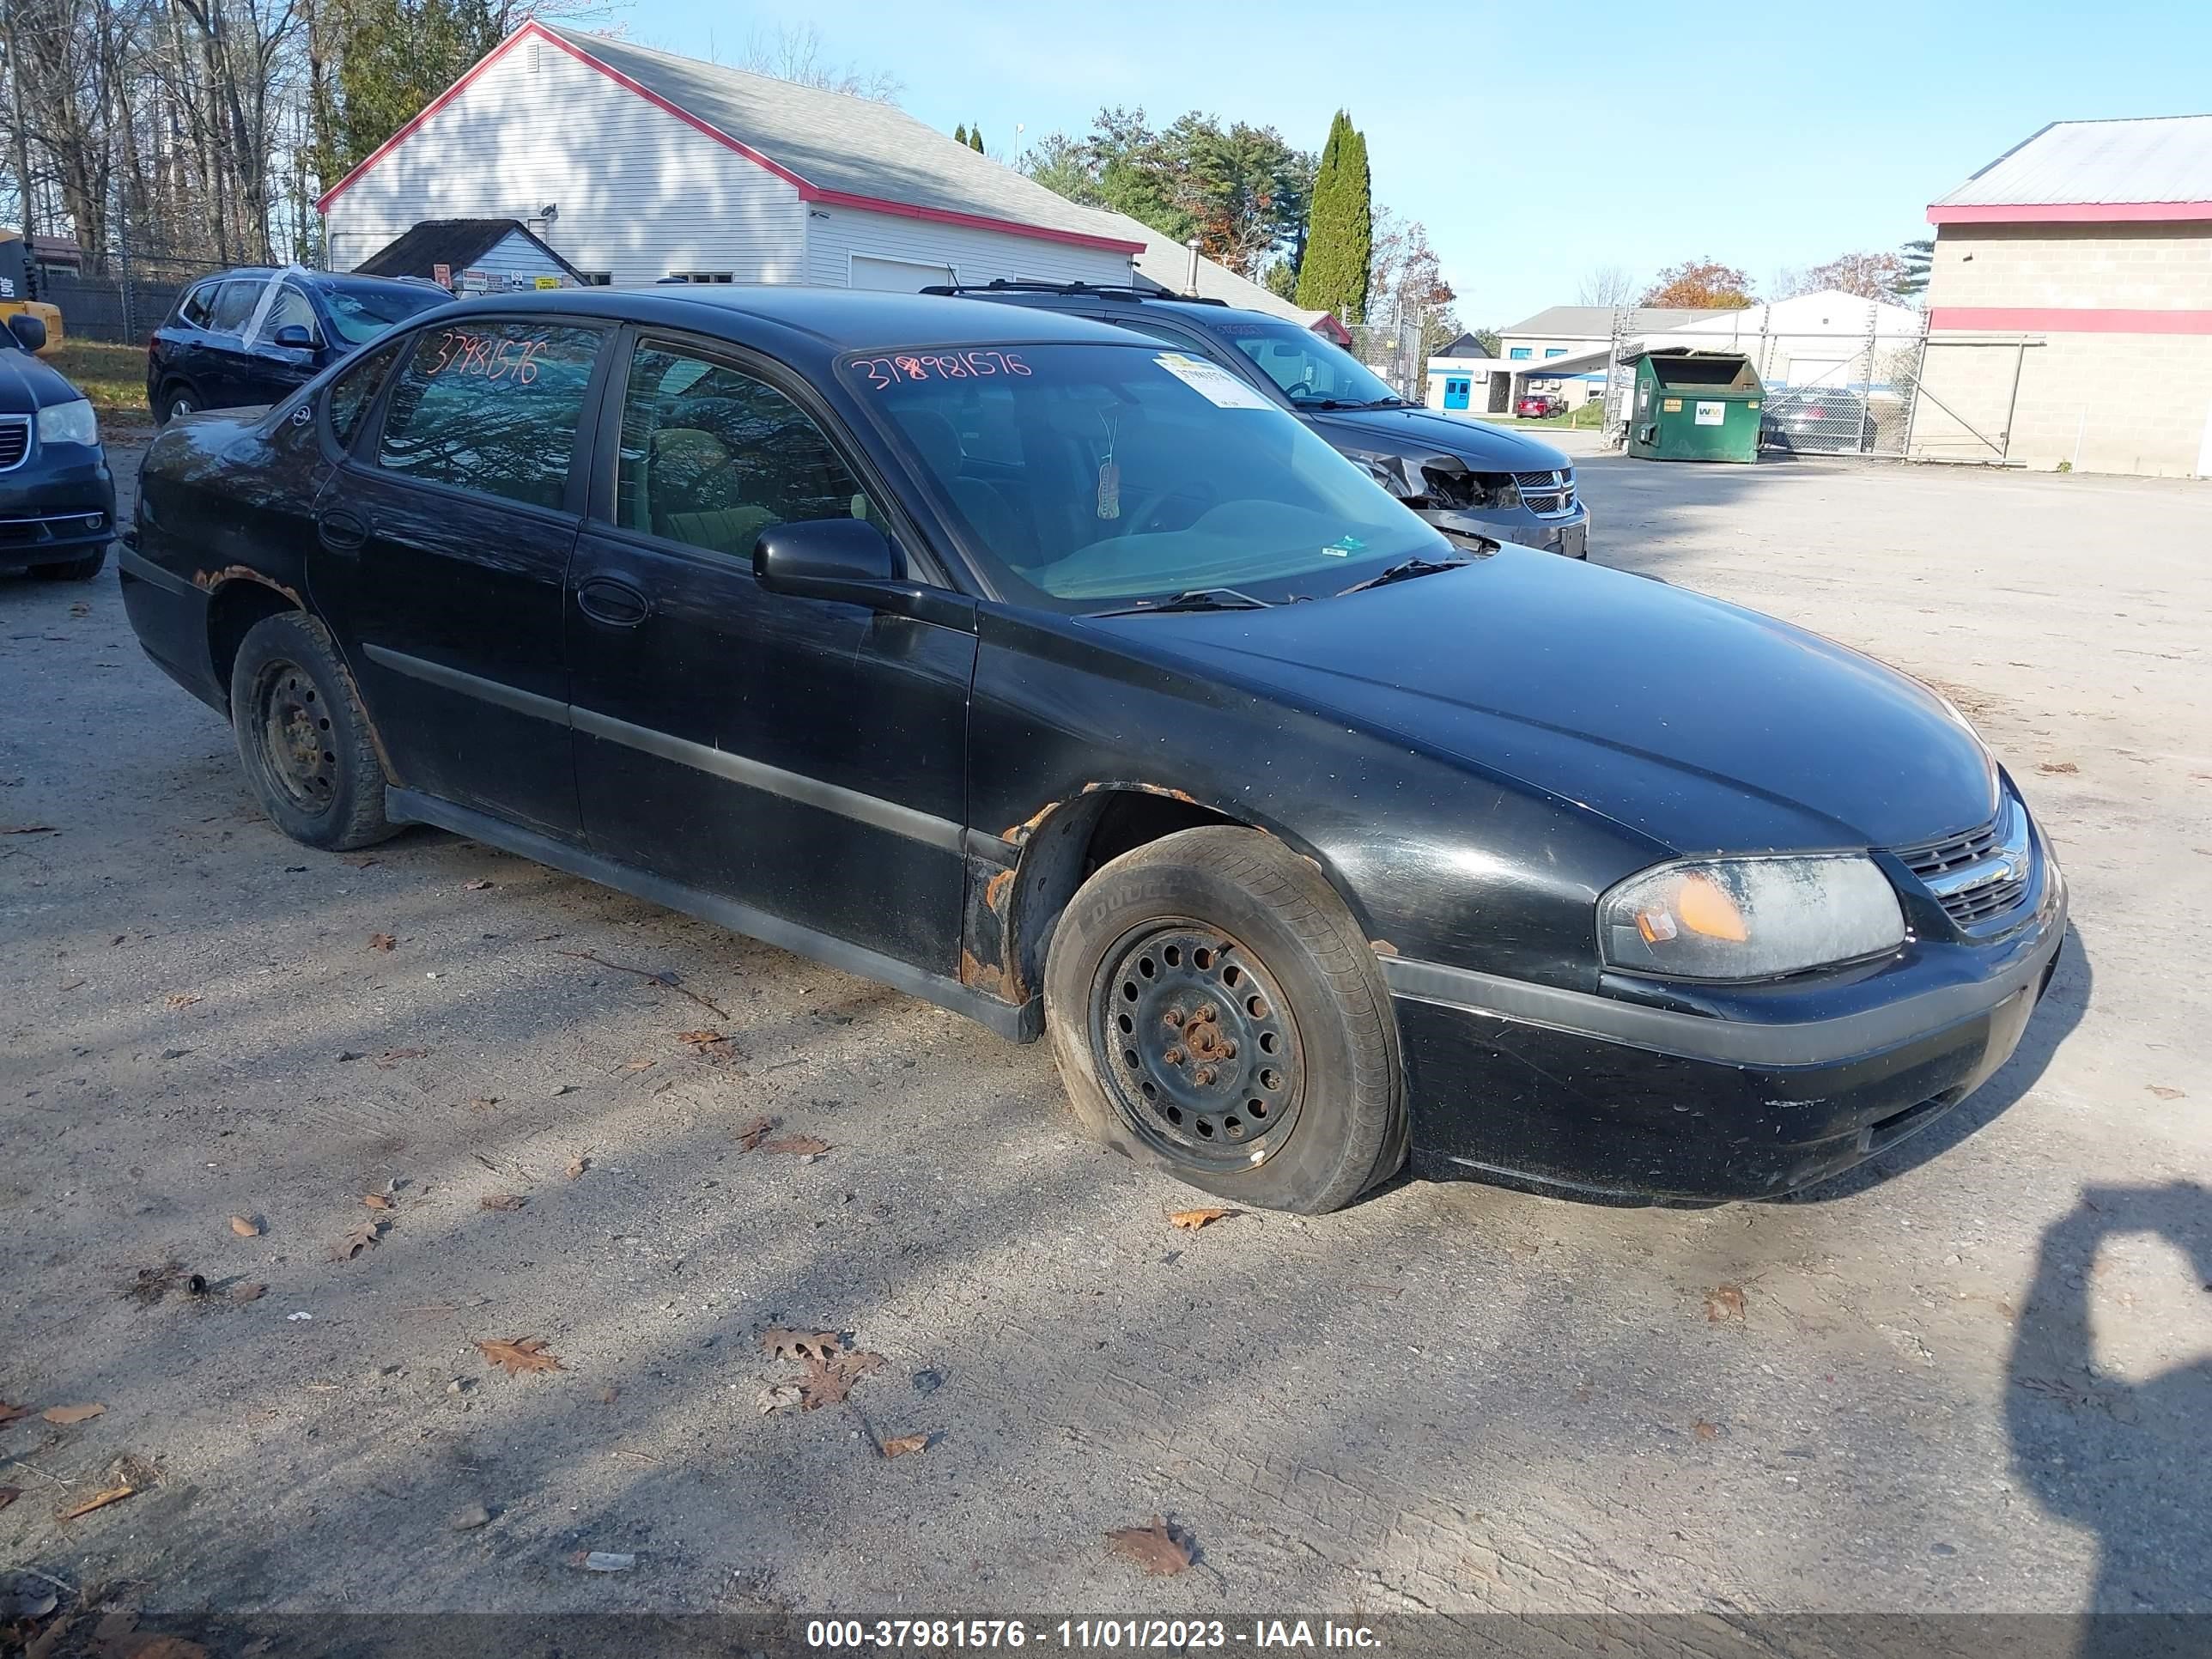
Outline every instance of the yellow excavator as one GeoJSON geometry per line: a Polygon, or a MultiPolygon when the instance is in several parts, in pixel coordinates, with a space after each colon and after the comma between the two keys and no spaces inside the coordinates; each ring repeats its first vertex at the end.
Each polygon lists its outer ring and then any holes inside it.
{"type": "Polygon", "coordinates": [[[33,297],[36,286],[33,266],[26,240],[19,230],[0,227],[0,327],[4,327],[7,318],[21,313],[39,317],[46,325],[47,343],[39,355],[50,356],[59,349],[64,338],[61,314],[57,306],[33,297]]]}

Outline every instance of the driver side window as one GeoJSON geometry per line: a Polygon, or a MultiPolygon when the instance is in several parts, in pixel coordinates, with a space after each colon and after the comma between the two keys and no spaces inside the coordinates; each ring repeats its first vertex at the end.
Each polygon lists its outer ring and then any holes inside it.
{"type": "Polygon", "coordinates": [[[615,516],[623,527],[749,562],[761,532],[777,524],[817,519],[883,520],[814,422],[781,392],[737,369],[669,345],[644,343],[633,356],[625,393],[615,516]]]}
{"type": "Polygon", "coordinates": [[[289,283],[281,287],[264,319],[257,342],[261,344],[272,344],[280,329],[289,326],[301,326],[307,331],[311,346],[320,345],[320,333],[312,306],[303,293],[289,283]]]}

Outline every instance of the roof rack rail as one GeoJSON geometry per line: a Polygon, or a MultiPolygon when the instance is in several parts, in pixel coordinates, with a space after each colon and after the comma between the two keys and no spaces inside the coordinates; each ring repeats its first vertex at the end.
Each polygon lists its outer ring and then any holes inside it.
{"type": "Polygon", "coordinates": [[[1126,284],[1097,284],[1077,281],[1058,283],[1041,280],[998,278],[985,283],[954,283],[927,286],[919,291],[927,295],[954,296],[973,293],[1015,292],[1044,293],[1073,295],[1093,295],[1112,299],[1135,300],[1162,300],[1224,307],[1228,302],[1217,298],[1176,294],[1160,288],[1126,284]]]}

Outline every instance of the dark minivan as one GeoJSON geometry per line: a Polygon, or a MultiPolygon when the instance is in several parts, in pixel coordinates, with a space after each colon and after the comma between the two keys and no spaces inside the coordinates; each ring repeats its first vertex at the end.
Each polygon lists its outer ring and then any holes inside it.
{"type": "Polygon", "coordinates": [[[1049,309],[1108,322],[1197,352],[1291,410],[1389,491],[1460,546],[1496,539],[1580,558],[1587,557],[1589,514],[1577,495],[1572,462],[1560,450],[1522,434],[1411,403],[1342,348],[1292,321],[1208,300],[1181,299],[1130,288],[998,281],[979,287],[942,287],[925,290],[1049,309]]]}
{"type": "Polygon", "coordinates": [[[203,409],[263,405],[278,401],[400,321],[452,298],[447,292],[426,282],[317,272],[295,268],[239,268],[204,280],[186,290],[149,341],[148,400],[157,423],[203,409]]]}

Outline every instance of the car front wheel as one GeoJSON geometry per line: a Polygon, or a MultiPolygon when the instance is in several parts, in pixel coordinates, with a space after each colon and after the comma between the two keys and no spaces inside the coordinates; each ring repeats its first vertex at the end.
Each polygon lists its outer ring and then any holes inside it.
{"type": "Polygon", "coordinates": [[[356,696],[328,632],[319,622],[296,611],[264,617],[246,634],[233,665],[230,702],[236,744],[249,781],[270,817],[285,834],[307,845],[329,850],[347,850],[375,843],[395,833],[384,811],[385,775],[370,735],[368,716],[356,696]]]}
{"type": "Polygon", "coordinates": [[[1271,838],[1247,829],[1220,825],[1187,830],[1135,849],[1098,869],[1068,905],[1054,933],[1046,972],[1045,1006],[1049,1040],[1076,1113],[1089,1134],[1211,1193],[1249,1206],[1311,1213],[1337,1209],[1399,1169],[1408,1146],[1402,1072],[1388,994],[1374,957],[1347,908],[1316,869],[1271,838]]]}

